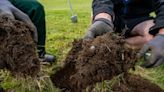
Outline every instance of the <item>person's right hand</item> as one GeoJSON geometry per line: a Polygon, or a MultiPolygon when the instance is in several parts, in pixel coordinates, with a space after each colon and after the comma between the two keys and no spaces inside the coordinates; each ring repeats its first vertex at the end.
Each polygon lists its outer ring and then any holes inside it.
{"type": "Polygon", "coordinates": [[[113,32],[113,27],[114,29],[113,23],[107,19],[103,18],[101,18],[94,20],[93,23],[88,30],[85,36],[84,35],[84,39],[92,39],[97,37],[95,36],[100,36],[108,32],[113,32]]]}
{"type": "Polygon", "coordinates": [[[37,30],[36,28],[29,17],[27,16],[29,15],[27,15],[13,5],[7,0],[1,0],[0,3],[0,16],[4,16],[10,18],[11,19],[15,19],[21,21],[25,23],[35,31],[32,32],[32,36],[35,42],[37,42],[38,41],[37,30]]]}

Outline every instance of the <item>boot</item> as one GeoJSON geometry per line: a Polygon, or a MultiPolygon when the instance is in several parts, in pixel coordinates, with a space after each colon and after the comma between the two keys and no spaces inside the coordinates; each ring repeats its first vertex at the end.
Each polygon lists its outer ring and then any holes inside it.
{"type": "Polygon", "coordinates": [[[55,56],[50,54],[46,54],[45,47],[39,47],[38,49],[38,53],[39,57],[43,62],[47,62],[52,63],[56,62],[56,57],[55,56]]]}

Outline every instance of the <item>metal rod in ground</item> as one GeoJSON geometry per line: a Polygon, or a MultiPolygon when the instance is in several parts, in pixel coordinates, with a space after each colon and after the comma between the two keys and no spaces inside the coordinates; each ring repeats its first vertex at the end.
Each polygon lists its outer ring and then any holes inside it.
{"type": "Polygon", "coordinates": [[[72,15],[71,18],[72,23],[77,23],[78,22],[77,15],[75,15],[75,11],[74,13],[73,8],[70,0],[68,0],[68,2],[70,9],[72,15]]]}

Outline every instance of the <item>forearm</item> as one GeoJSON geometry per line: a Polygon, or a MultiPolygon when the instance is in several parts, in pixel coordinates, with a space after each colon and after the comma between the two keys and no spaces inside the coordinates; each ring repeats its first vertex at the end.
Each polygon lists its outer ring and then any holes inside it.
{"type": "Polygon", "coordinates": [[[161,29],[160,29],[158,34],[164,34],[164,28],[163,28],[161,29]]]}
{"type": "Polygon", "coordinates": [[[113,19],[114,19],[114,17],[113,6],[114,6],[112,1],[110,0],[93,0],[92,4],[93,14],[93,19],[98,18],[103,18],[103,17],[110,20],[113,19]]]}
{"type": "Polygon", "coordinates": [[[157,11],[155,11],[157,16],[156,17],[154,21],[155,25],[156,26],[153,26],[150,30],[150,34],[155,35],[159,33],[163,33],[163,31],[162,31],[164,27],[164,0],[156,0],[156,6],[157,6],[155,10],[157,11]]]}

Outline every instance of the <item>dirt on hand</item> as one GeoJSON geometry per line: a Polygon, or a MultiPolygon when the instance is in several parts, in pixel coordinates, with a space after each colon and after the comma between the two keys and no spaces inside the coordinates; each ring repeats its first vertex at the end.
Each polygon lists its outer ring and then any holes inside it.
{"type": "Polygon", "coordinates": [[[149,80],[145,79],[138,75],[127,74],[122,77],[124,78],[121,78],[121,80],[115,83],[112,87],[113,92],[164,92],[164,90],[163,90],[158,86],[157,85],[150,82],[149,80]]]}
{"type": "Polygon", "coordinates": [[[130,49],[125,47],[124,44],[125,42],[123,38],[117,35],[111,34],[112,33],[108,33],[106,34],[98,37],[92,40],[76,40],[73,42],[73,46],[71,50],[69,52],[64,62],[64,66],[58,71],[55,74],[51,75],[51,80],[53,81],[54,85],[60,88],[64,91],[77,92],[81,92],[87,88],[89,86],[93,85],[98,82],[100,82],[104,80],[109,80],[123,72],[127,72],[130,68],[134,67],[136,60],[136,52],[130,49]]]}
{"type": "Polygon", "coordinates": [[[33,30],[24,23],[19,21],[10,19],[6,17],[0,17],[0,68],[6,68],[12,72],[12,74],[21,75],[27,75],[36,76],[40,69],[40,62],[38,58],[37,53],[36,45],[33,40],[31,34],[31,33],[33,30]]]}

